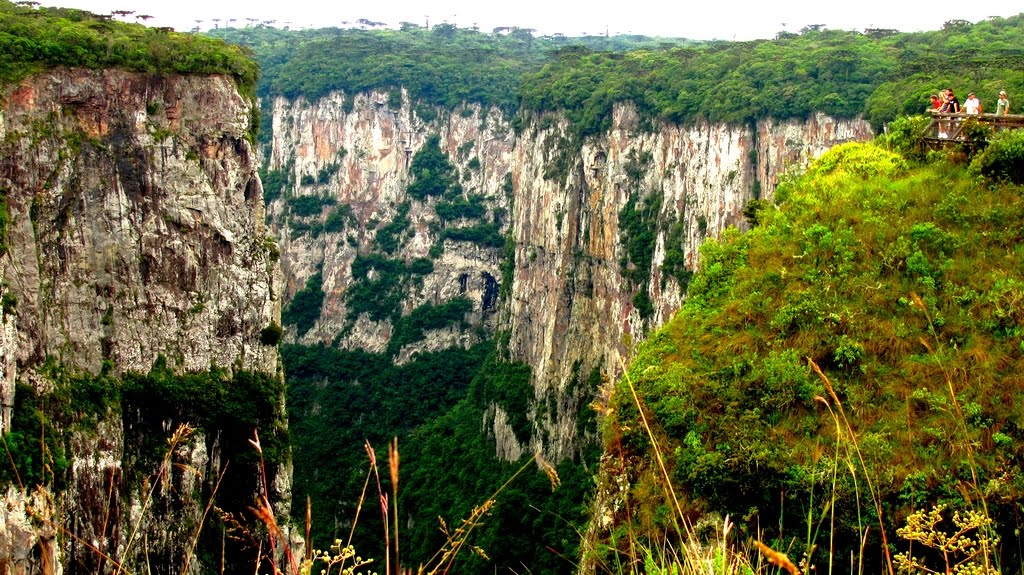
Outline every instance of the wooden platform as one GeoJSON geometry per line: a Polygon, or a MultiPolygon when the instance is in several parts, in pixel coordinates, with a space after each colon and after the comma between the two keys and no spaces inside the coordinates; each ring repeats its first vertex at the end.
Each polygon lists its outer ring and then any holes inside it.
{"type": "Polygon", "coordinates": [[[930,147],[942,147],[951,143],[965,143],[969,141],[963,131],[964,121],[969,118],[975,119],[981,124],[991,126],[994,132],[1012,129],[1019,129],[1024,128],[1024,115],[1016,114],[1005,115],[987,114],[974,115],[938,113],[931,113],[933,119],[921,136],[930,147]]]}

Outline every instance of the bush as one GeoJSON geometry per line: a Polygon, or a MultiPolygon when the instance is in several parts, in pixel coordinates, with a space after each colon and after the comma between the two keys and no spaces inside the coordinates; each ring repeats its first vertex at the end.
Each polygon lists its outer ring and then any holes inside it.
{"type": "Polygon", "coordinates": [[[1010,182],[1017,185],[1024,184],[1024,131],[1014,130],[997,133],[990,141],[985,150],[976,155],[970,166],[971,172],[993,182],[1010,182]]]}
{"type": "Polygon", "coordinates": [[[462,228],[451,228],[444,231],[443,239],[459,242],[469,242],[483,247],[498,248],[504,247],[505,243],[505,237],[497,226],[490,224],[481,224],[462,228]]]}
{"type": "Polygon", "coordinates": [[[885,142],[891,150],[897,152],[906,157],[919,160],[924,158],[924,147],[921,135],[930,124],[931,118],[924,116],[901,116],[888,125],[888,133],[885,137],[885,142]]]}
{"type": "Polygon", "coordinates": [[[302,336],[309,331],[320,317],[324,296],[322,289],[322,273],[318,272],[310,277],[304,289],[297,292],[282,315],[282,321],[287,324],[296,326],[298,335],[302,336]]]}
{"type": "Polygon", "coordinates": [[[747,203],[742,212],[751,227],[756,227],[760,222],[760,212],[766,208],[770,207],[771,203],[767,200],[753,199],[747,203]]]}
{"type": "Polygon", "coordinates": [[[900,155],[888,152],[874,145],[854,142],[848,142],[834,147],[820,157],[808,171],[809,176],[817,177],[843,173],[860,175],[865,178],[872,178],[880,176],[893,177],[904,173],[907,168],[906,162],[900,155]]]}
{"type": "Polygon", "coordinates": [[[415,199],[422,200],[430,196],[439,196],[448,191],[456,182],[455,171],[447,156],[440,148],[440,137],[436,134],[428,137],[424,145],[413,157],[410,171],[413,177],[413,182],[407,187],[407,193],[415,199]]]}
{"type": "Polygon", "coordinates": [[[269,346],[276,346],[281,339],[284,333],[282,326],[275,321],[272,321],[269,325],[262,329],[260,334],[261,344],[269,346]]]}
{"type": "Polygon", "coordinates": [[[333,205],[337,202],[334,198],[315,196],[299,196],[290,198],[289,197],[288,204],[294,215],[302,217],[307,217],[320,214],[324,206],[333,205]]]}

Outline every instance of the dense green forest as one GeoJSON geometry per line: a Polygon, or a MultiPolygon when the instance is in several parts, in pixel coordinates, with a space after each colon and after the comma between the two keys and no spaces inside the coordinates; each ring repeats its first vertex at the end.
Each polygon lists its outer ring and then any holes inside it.
{"type": "Polygon", "coordinates": [[[781,34],[778,39],[748,42],[717,42],[702,46],[614,53],[577,49],[559,51],[557,60],[528,78],[521,89],[521,106],[526,110],[564,111],[584,135],[606,129],[612,103],[632,101],[651,118],[684,124],[702,120],[741,124],[764,118],[803,118],[818,110],[839,117],[866,116],[876,128],[900,115],[919,113],[928,105],[928,95],[948,86],[964,94],[970,89],[993,102],[1000,88],[1016,93],[1024,92],[1024,81],[1019,74],[1024,54],[1017,41],[1024,29],[1024,17],[994,18],[976,24],[949,22],[943,30],[933,32],[880,34],[817,29],[804,30],[801,34],[781,34]]]}
{"type": "MultiPolygon", "coordinates": [[[[680,313],[642,344],[617,392],[604,430],[609,452],[638,466],[628,471],[637,481],[631,493],[634,518],[655,541],[676,530],[671,523],[706,512],[731,517],[744,537],[758,537],[819,569],[856,554],[867,572],[885,571],[893,556],[911,548],[898,530],[912,512],[947,505],[946,520],[932,526],[949,534],[951,512],[974,512],[994,522],[977,533],[1002,538],[986,555],[1003,573],[1018,572],[1022,563],[1020,511],[1024,486],[1024,254],[1024,132],[1004,132],[976,157],[955,149],[923,154],[911,139],[913,120],[895,122],[891,137],[872,144],[844,144],[826,153],[802,175],[785,181],[756,215],[757,227],[744,235],[733,229],[701,246],[701,262],[680,313]],[[669,480],[680,497],[675,502],[664,488],[669,480]]],[[[941,573],[943,565],[926,543],[915,550],[919,557],[941,573]]]]}
{"type": "MultiPolygon", "coordinates": [[[[841,117],[866,116],[876,128],[900,115],[919,113],[928,103],[928,95],[948,86],[963,94],[972,89],[991,104],[1000,89],[1023,95],[1024,50],[1018,41],[1024,31],[1024,17],[992,18],[975,23],[949,20],[942,30],[904,34],[889,30],[843,31],[811,27],[796,33],[780,33],[776,39],[745,42],[703,42],[637,37],[533,37],[529,30],[514,29],[492,34],[443,24],[429,29],[408,25],[399,30],[328,29],[294,32],[265,27],[220,29],[209,34],[248,46],[261,66],[260,95],[317,98],[337,89],[349,95],[369,89],[392,91],[403,86],[416,103],[452,108],[463,102],[496,106],[507,111],[563,111],[573,123],[578,136],[596,133],[607,128],[613,103],[633,101],[650,121],[691,123],[703,120],[743,124],[765,117],[800,118],[819,110],[841,117]]],[[[417,113],[433,114],[418,106],[417,113]]]]}
{"type": "Polygon", "coordinates": [[[261,66],[259,89],[260,97],[282,95],[289,98],[302,97],[313,101],[333,91],[342,91],[349,95],[368,90],[406,88],[414,100],[451,109],[465,101],[512,111],[516,107],[520,83],[525,75],[538,71],[554,51],[569,44],[617,52],[646,47],[695,44],[681,39],[665,39],[640,36],[534,37],[531,30],[516,28],[501,28],[489,33],[442,23],[429,29],[405,22],[400,30],[334,28],[294,31],[265,26],[211,30],[205,34],[247,47],[261,66]]]}
{"type": "MultiPolygon", "coordinates": [[[[587,517],[587,502],[594,471],[576,461],[563,461],[556,468],[562,485],[553,491],[551,481],[527,455],[518,462],[498,462],[494,456],[494,438],[482,429],[486,410],[495,403],[509,410],[524,440],[529,436],[528,406],[533,395],[528,366],[500,361],[493,340],[465,350],[456,348],[421,355],[408,365],[396,366],[389,355],[340,350],[322,346],[284,345],[282,351],[289,382],[288,400],[296,466],[294,497],[296,517],[309,497],[313,518],[312,545],[323,545],[338,538],[346,541],[354,527],[353,543],[360,554],[380,559],[384,554],[384,525],[374,483],[360,509],[359,504],[369,469],[365,443],[374,447],[379,461],[385,462],[388,442],[397,437],[400,460],[397,508],[399,513],[402,560],[404,565],[428,565],[446,541],[441,520],[454,530],[521,468],[525,469],[498,495],[493,511],[484,517],[469,542],[486,553],[488,559],[468,549],[458,556],[455,570],[461,572],[519,569],[526,564],[533,573],[566,573],[572,570],[587,517]]],[[[392,485],[385,463],[379,463],[384,493],[391,493],[392,485]]],[[[582,459],[594,462],[596,445],[582,459]]]]}
{"type": "Polygon", "coordinates": [[[254,95],[258,71],[256,63],[237,46],[211,38],[117,21],[108,16],[75,9],[34,7],[26,3],[13,3],[8,0],[0,0],[0,85],[14,82],[34,72],[54,66],[70,66],[96,69],[112,67],[144,72],[212,73],[233,75],[243,93],[254,95]]]}

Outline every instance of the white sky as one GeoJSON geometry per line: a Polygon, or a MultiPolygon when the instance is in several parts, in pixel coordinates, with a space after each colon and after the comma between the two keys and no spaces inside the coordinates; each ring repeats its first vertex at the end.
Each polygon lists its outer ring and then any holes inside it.
{"type": "Polygon", "coordinates": [[[79,8],[102,14],[121,9],[154,16],[145,23],[152,26],[170,26],[184,32],[198,26],[203,29],[214,27],[214,19],[219,18],[221,27],[234,17],[234,26],[246,26],[248,18],[276,21],[278,28],[289,22],[292,28],[338,26],[363,18],[396,26],[403,21],[424,25],[429,17],[430,25],[447,21],[465,29],[475,24],[485,32],[502,25],[536,29],[538,34],[562,33],[568,36],[609,32],[706,39],[743,40],[772,37],[781,30],[795,32],[808,24],[823,24],[829,29],[862,30],[869,27],[916,31],[939,29],[946,20],[959,19],[976,22],[991,16],[1009,17],[1018,13],[1020,7],[1008,8],[1016,2],[972,2],[961,0],[932,0],[924,3],[905,0],[861,0],[856,2],[767,0],[736,0],[721,5],[715,0],[592,0],[588,2],[549,0],[376,0],[365,1],[303,0],[41,0],[42,5],[79,8]]]}

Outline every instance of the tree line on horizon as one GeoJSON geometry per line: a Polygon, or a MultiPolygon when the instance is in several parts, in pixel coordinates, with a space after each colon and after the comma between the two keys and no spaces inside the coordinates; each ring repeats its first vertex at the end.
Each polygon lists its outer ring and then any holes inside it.
{"type": "Polygon", "coordinates": [[[264,26],[218,29],[207,34],[248,47],[260,65],[259,96],[316,99],[338,91],[348,96],[369,90],[407,90],[414,102],[453,109],[464,102],[497,107],[507,112],[563,112],[581,137],[603,131],[608,125],[613,104],[633,101],[648,120],[688,124],[703,121],[745,124],[763,118],[804,118],[818,111],[842,118],[865,116],[877,130],[897,116],[924,112],[929,95],[946,86],[993,99],[1001,88],[1013,95],[1024,94],[1024,80],[1020,75],[1024,52],[1017,41],[1024,27],[1024,15],[990,18],[974,24],[961,20],[949,20],[940,31],[905,33],[884,29],[857,31],[830,30],[820,25],[804,27],[799,33],[780,32],[775,39],[739,42],[672,39],[638,36],[534,37],[530,29],[508,28],[489,33],[442,24],[427,28],[407,23],[397,30],[327,28],[293,31],[264,26]]]}

